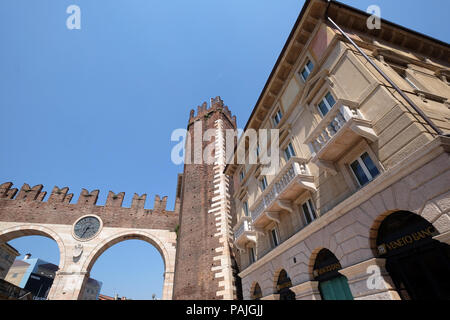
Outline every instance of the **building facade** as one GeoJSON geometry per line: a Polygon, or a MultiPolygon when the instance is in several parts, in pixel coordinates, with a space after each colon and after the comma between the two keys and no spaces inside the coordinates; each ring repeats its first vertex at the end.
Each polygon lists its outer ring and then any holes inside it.
{"type": "Polygon", "coordinates": [[[19,252],[14,248],[7,243],[0,243],[0,279],[4,279],[17,256],[19,256],[19,252]]]}
{"type": "MultiPolygon", "coordinates": [[[[34,300],[44,300],[48,299],[48,296],[58,270],[58,266],[38,258],[31,258],[31,254],[26,254],[23,260],[16,260],[12,265],[5,279],[8,282],[31,293],[34,300]]],[[[97,300],[102,284],[102,283],[94,279],[89,278],[84,288],[84,292],[80,300],[97,300]]]]}
{"type": "MultiPolygon", "coordinates": [[[[334,1],[307,0],[238,142],[236,135],[228,136],[226,130],[236,131],[236,119],[219,97],[192,110],[188,122],[184,171],[178,176],[174,211],[166,210],[167,198],[156,197],[153,209],[144,209],[146,197],[135,194],[130,208],[123,208],[124,193],[109,192],[105,206],[97,205],[99,191],[82,191],[77,203],[71,203],[72,197],[67,188],[54,188],[46,202],[42,185],[31,187],[26,184],[18,191],[10,182],[0,185],[0,244],[22,236],[40,235],[55,239],[60,251],[60,261],[48,299],[83,299],[91,268],[99,256],[112,245],[132,238],[149,242],[159,250],[165,264],[163,299],[398,299],[449,298],[450,244],[450,122],[450,50],[449,45],[383,20],[380,29],[367,29],[368,14],[334,1]],[[251,131],[263,136],[269,130],[276,130],[276,138],[269,140],[270,149],[278,152],[279,168],[267,175],[265,162],[238,164],[239,150],[258,159],[267,158],[267,150],[249,135],[251,131]],[[230,161],[227,147],[230,140],[238,146],[230,161]]],[[[13,281],[21,282],[30,265],[23,260],[13,281]]]]}
{"type": "Polygon", "coordinates": [[[99,300],[99,297],[102,286],[102,282],[91,278],[89,278],[86,284],[86,286],[84,290],[84,293],[81,299],[84,300],[99,300]]]}
{"type": "MultiPolygon", "coordinates": [[[[235,245],[238,249],[244,299],[448,299],[450,292],[450,156],[450,109],[450,47],[446,44],[383,20],[380,29],[369,30],[366,25],[369,15],[334,1],[311,0],[306,3],[278,60],[246,126],[246,130],[279,129],[280,168],[272,175],[262,175],[263,164],[229,164],[225,174],[234,177],[234,196],[238,221],[234,228],[235,245]]],[[[266,152],[244,134],[238,143],[249,153],[254,152],[260,157],[266,152]]]]}

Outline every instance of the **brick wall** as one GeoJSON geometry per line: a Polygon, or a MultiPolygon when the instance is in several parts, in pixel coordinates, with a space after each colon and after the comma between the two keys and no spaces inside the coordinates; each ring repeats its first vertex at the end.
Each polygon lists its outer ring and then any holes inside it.
{"type": "MultiPolygon", "coordinates": [[[[220,268],[222,262],[218,259],[213,259],[219,255],[218,249],[224,246],[219,240],[217,233],[216,216],[208,212],[212,206],[214,195],[214,164],[186,164],[184,168],[182,188],[180,219],[180,226],[177,247],[177,253],[175,269],[174,294],[174,299],[222,299],[218,292],[224,289],[220,282],[225,280],[216,276],[213,268],[220,268]]],[[[211,100],[211,105],[208,110],[206,103],[199,107],[197,115],[192,111],[188,126],[188,130],[191,136],[191,151],[194,147],[194,131],[195,123],[202,122],[202,133],[208,129],[214,129],[216,121],[221,119],[224,129],[235,129],[236,121],[228,109],[219,98],[211,100]]],[[[202,150],[215,141],[215,136],[209,141],[202,141],[202,150]]],[[[231,209],[232,222],[235,223],[235,212],[231,209]]],[[[230,208],[234,208],[233,203],[230,208]]]]}
{"type": "Polygon", "coordinates": [[[60,224],[71,225],[81,216],[92,214],[99,216],[102,220],[105,227],[135,228],[144,229],[160,229],[174,231],[178,223],[178,212],[166,210],[167,197],[161,199],[156,195],[154,209],[144,209],[146,195],[140,196],[134,195],[131,208],[121,207],[125,193],[114,194],[110,191],[105,206],[96,206],[99,190],[89,192],[83,189],[77,203],[71,205],[72,194],[68,194],[68,188],[61,188],[55,187],[47,201],[42,201],[47,193],[42,191],[43,186],[39,185],[32,188],[26,184],[19,190],[11,188],[13,184],[9,182],[0,185],[0,220],[4,222],[17,222],[47,224],[60,224]]]}

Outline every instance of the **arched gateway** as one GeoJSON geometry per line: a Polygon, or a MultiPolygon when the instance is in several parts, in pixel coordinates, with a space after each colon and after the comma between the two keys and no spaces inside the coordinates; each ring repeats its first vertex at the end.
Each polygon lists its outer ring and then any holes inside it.
{"type": "Polygon", "coordinates": [[[69,204],[73,195],[68,193],[68,188],[54,188],[47,202],[42,201],[45,196],[42,185],[31,188],[26,184],[21,188],[16,197],[17,189],[11,189],[12,183],[0,184],[0,244],[23,236],[36,235],[44,236],[55,240],[59,248],[60,254],[59,270],[56,275],[47,299],[60,300],[79,299],[84,291],[84,287],[92,267],[99,256],[108,248],[122,241],[133,239],[143,240],[155,246],[163,258],[165,269],[164,276],[163,299],[172,299],[176,246],[176,235],[175,231],[179,221],[178,212],[179,202],[177,198],[175,211],[166,211],[166,204],[167,198],[160,199],[157,195],[153,210],[144,209],[146,196],[134,195],[131,208],[122,207],[124,193],[115,194],[110,191],[105,206],[96,206],[99,190],[90,193],[83,189],[77,203],[69,204]]]}
{"type": "MultiPolygon", "coordinates": [[[[124,193],[115,194],[109,191],[105,206],[96,206],[99,190],[89,192],[83,189],[76,204],[70,204],[73,194],[68,194],[68,188],[54,188],[48,200],[43,201],[46,195],[41,184],[32,188],[26,184],[19,190],[13,188],[10,182],[0,185],[0,243],[27,235],[41,235],[54,239],[58,244],[61,254],[59,268],[49,295],[49,299],[79,299],[94,263],[106,249],[119,242],[130,239],[144,240],[157,248],[165,263],[163,299],[235,299],[241,297],[241,291],[231,227],[237,221],[233,203],[233,178],[224,175],[226,163],[227,130],[236,131],[236,119],[220,97],[212,98],[209,107],[206,102],[190,113],[187,129],[192,142],[186,141],[186,159],[183,173],[177,177],[175,211],[166,211],[167,198],[160,199],[157,195],[153,210],[144,210],[145,196],[134,195],[131,208],[122,207],[124,193]],[[204,149],[210,151],[209,158],[198,165],[196,158],[199,150],[195,137],[210,137],[210,142],[204,141],[204,149]],[[193,164],[190,154],[195,158],[193,164]],[[211,130],[215,133],[212,137],[211,130]]],[[[230,136],[234,144],[236,137],[230,136]]]]}

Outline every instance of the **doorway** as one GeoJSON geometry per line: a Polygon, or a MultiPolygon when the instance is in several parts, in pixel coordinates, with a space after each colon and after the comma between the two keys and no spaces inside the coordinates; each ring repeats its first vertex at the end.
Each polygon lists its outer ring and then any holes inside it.
{"type": "Polygon", "coordinates": [[[353,296],[349,287],[347,278],[339,273],[339,270],[342,269],[341,265],[339,261],[332,252],[327,249],[322,249],[318,254],[316,258],[313,271],[314,279],[319,282],[319,290],[323,301],[324,300],[353,300],[353,296]]]}
{"type": "Polygon", "coordinates": [[[433,239],[438,233],[431,223],[416,214],[404,211],[392,213],[383,221],[378,230],[377,239],[377,248],[379,256],[386,259],[386,269],[391,277],[402,299],[407,300],[450,300],[450,246],[433,239]]]}

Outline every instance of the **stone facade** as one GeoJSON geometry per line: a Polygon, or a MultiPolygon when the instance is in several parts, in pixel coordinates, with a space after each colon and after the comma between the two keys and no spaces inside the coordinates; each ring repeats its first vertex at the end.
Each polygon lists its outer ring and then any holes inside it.
{"type": "Polygon", "coordinates": [[[450,90],[449,83],[450,49],[448,45],[384,22],[381,30],[368,31],[365,22],[368,17],[349,7],[318,0],[307,1],[245,129],[280,129],[280,170],[274,175],[266,175],[267,187],[261,189],[260,165],[227,165],[226,174],[234,176],[236,207],[238,222],[235,226],[235,241],[240,250],[240,266],[244,299],[251,299],[256,283],[262,290],[262,295],[270,299],[277,298],[277,275],[284,269],[290,277],[293,291],[298,299],[321,299],[317,283],[314,279],[313,268],[318,253],[325,248],[333,253],[343,268],[338,272],[346,277],[354,299],[395,299],[399,296],[377,252],[376,239],[380,223],[393,212],[405,211],[417,214],[433,225],[439,234],[435,239],[449,244],[450,163],[449,152],[450,112],[449,108],[450,90]],[[441,131],[438,135],[409,104],[351,44],[324,18],[326,13],[341,26],[379,68],[392,79],[441,131]],[[376,176],[362,186],[351,166],[364,155],[372,160],[376,176]],[[366,286],[369,276],[366,269],[371,266],[379,267],[383,280],[373,291],[366,286]],[[274,245],[273,234],[275,229],[281,244],[274,245]],[[284,151],[289,147],[295,152],[288,157],[284,151]],[[277,113],[281,113],[281,119],[273,121],[277,113]]]}
{"type": "MultiPolygon", "coordinates": [[[[165,262],[163,299],[232,299],[236,298],[274,300],[294,297],[299,300],[320,300],[324,296],[316,265],[326,250],[333,258],[336,274],[343,277],[353,299],[399,299],[402,294],[388,269],[388,262],[380,254],[377,240],[382,223],[394,213],[407,212],[429,223],[437,233],[431,238],[440,243],[450,244],[450,109],[450,47],[446,44],[384,21],[380,30],[369,31],[366,26],[367,15],[345,5],[323,0],[307,0],[283,50],[249,119],[245,129],[279,129],[280,168],[275,174],[262,176],[262,164],[226,164],[225,145],[228,139],[237,140],[236,136],[228,137],[224,130],[236,128],[236,119],[218,97],[192,111],[189,118],[184,171],[178,178],[174,212],[166,210],[167,198],[156,198],[153,210],[144,210],[145,196],[134,195],[131,208],[122,207],[124,193],[109,193],[105,206],[97,206],[98,191],[83,190],[75,205],[67,188],[54,188],[46,202],[42,184],[31,188],[26,184],[18,191],[10,183],[0,184],[0,243],[25,235],[41,235],[54,239],[58,244],[61,260],[49,299],[80,299],[93,264],[106,249],[119,242],[129,239],[140,239],[155,245],[165,262]],[[74,223],[88,215],[101,220],[101,228],[94,238],[83,242],[74,236],[74,223]],[[362,55],[326,18],[326,14],[343,28],[362,50],[362,55]],[[369,285],[373,275],[368,270],[378,272],[375,286],[369,285]],[[404,94],[399,93],[379,70],[395,83],[404,94]],[[369,63],[365,54],[376,66],[369,63]]],[[[248,149],[245,138],[239,140],[238,145],[248,149]]]]}
{"type": "Polygon", "coordinates": [[[16,257],[19,256],[19,252],[17,250],[6,243],[1,243],[0,246],[0,279],[5,279],[6,276],[16,257]]]}

